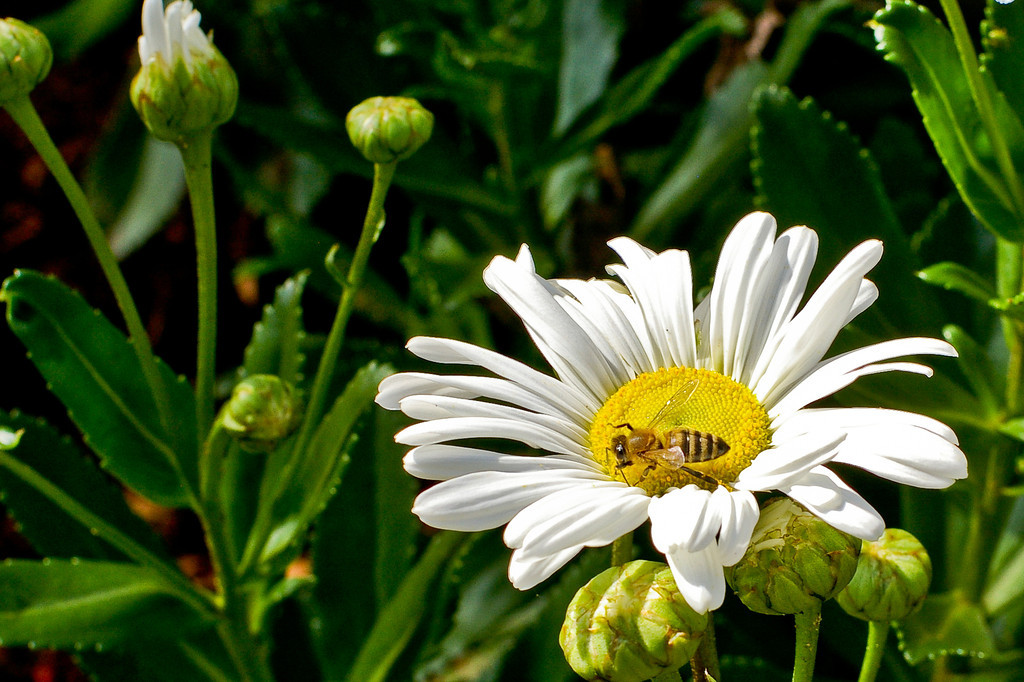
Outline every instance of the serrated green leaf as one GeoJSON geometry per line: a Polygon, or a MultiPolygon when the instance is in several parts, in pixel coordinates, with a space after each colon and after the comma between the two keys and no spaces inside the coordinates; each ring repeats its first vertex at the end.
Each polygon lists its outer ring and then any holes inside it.
{"type": "Polygon", "coordinates": [[[618,56],[618,45],[624,29],[623,13],[624,3],[609,0],[567,0],[562,7],[562,43],[557,104],[554,128],[555,136],[563,133],[583,110],[601,96],[607,86],[608,78],[618,56]]]}
{"type": "Polygon", "coordinates": [[[338,486],[347,458],[347,454],[356,421],[365,409],[371,404],[379,384],[392,370],[388,367],[371,363],[356,373],[316,429],[305,453],[291,453],[293,461],[276,473],[269,466],[266,475],[275,481],[284,476],[279,497],[261,500],[261,504],[272,504],[272,529],[266,545],[260,552],[261,561],[267,561],[292,544],[308,527],[317,514],[322,511],[338,486]]]}
{"type": "Polygon", "coordinates": [[[984,407],[986,413],[991,419],[997,415],[1001,402],[1000,397],[1003,392],[1003,381],[993,366],[987,352],[962,328],[955,325],[948,325],[943,328],[943,336],[956,350],[958,354],[957,362],[979,400],[984,407]]]}
{"type": "Polygon", "coordinates": [[[262,319],[254,325],[252,337],[245,351],[242,377],[260,374],[272,374],[293,385],[298,386],[303,378],[302,369],[305,359],[301,342],[305,334],[302,319],[301,299],[309,274],[306,270],[287,280],[276,289],[274,302],[264,308],[262,319]]]}
{"type": "Polygon", "coordinates": [[[923,332],[934,328],[938,311],[927,290],[915,281],[910,272],[916,260],[881,184],[877,169],[866,152],[843,124],[835,122],[810,99],[800,102],[785,88],[768,87],[762,90],[756,100],[756,125],[752,138],[755,157],[753,168],[761,204],[775,216],[781,226],[806,225],[832,238],[821,238],[818,260],[825,263],[837,263],[853,243],[871,238],[883,239],[886,260],[870,274],[883,294],[864,320],[883,311],[889,319],[901,322],[905,329],[923,332]]]}
{"type": "Polygon", "coordinates": [[[995,296],[994,286],[983,277],[965,266],[952,262],[941,262],[924,268],[917,272],[917,276],[924,282],[950,290],[956,291],[979,301],[986,302],[995,296]]]}
{"type": "Polygon", "coordinates": [[[30,271],[19,271],[5,281],[0,295],[7,304],[7,320],[12,330],[27,347],[31,358],[101,461],[101,465],[127,485],[157,503],[172,507],[187,506],[197,490],[197,459],[194,429],[194,398],[190,387],[159,360],[158,368],[166,388],[172,415],[181,415],[170,434],[165,431],[136,356],[123,334],[79,296],[56,279],[30,271]]]}
{"type": "MultiPolygon", "coordinates": [[[[978,219],[997,235],[1012,241],[1024,241],[1024,223],[1014,207],[1010,192],[1000,174],[991,152],[992,142],[988,139],[950,33],[928,10],[911,2],[890,0],[886,8],[875,14],[876,39],[887,60],[897,64],[906,74],[912,85],[914,98],[922,114],[924,123],[940,157],[964,200],[978,219]]],[[[1008,142],[1016,167],[1021,168],[1024,152],[1024,126],[992,83],[991,74],[983,70],[978,76],[993,104],[1000,132],[1008,142]]]]}
{"type": "Polygon", "coordinates": [[[174,638],[208,625],[200,615],[168,591],[165,582],[150,569],[132,564],[83,560],[50,560],[36,561],[7,559],[0,564],[0,641],[4,646],[27,645],[61,648],[103,645],[108,646],[133,638],[174,638]]]}
{"type": "MultiPolygon", "coordinates": [[[[31,467],[67,495],[156,555],[163,556],[164,551],[158,538],[140,518],[131,513],[119,488],[96,468],[68,438],[62,436],[43,421],[16,414],[0,413],[0,425],[24,431],[22,442],[10,456],[31,467]]],[[[88,521],[76,518],[39,491],[5,468],[0,467],[0,499],[19,525],[19,532],[44,556],[68,558],[124,559],[128,557],[91,532],[88,521]]]]}
{"type": "Polygon", "coordinates": [[[984,50],[981,61],[992,74],[995,82],[1006,97],[1012,109],[1019,115],[1024,114],[1024,80],[1020,77],[1024,70],[1024,13],[1019,5],[1012,3],[987,2],[986,7],[986,20],[982,25],[982,35],[984,50]]]}
{"type": "Polygon", "coordinates": [[[949,654],[977,657],[990,657],[997,653],[995,641],[984,612],[980,605],[969,602],[957,593],[930,594],[920,610],[896,625],[900,649],[908,662],[913,665],[949,654]]]}

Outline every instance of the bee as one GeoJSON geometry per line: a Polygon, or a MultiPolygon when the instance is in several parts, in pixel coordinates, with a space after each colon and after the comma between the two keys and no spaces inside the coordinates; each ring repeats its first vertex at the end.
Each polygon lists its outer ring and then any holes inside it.
{"type": "Polygon", "coordinates": [[[670,397],[646,427],[638,428],[626,423],[614,427],[628,429],[629,433],[616,435],[612,440],[611,447],[616,460],[615,468],[623,473],[623,480],[630,485],[623,470],[639,460],[648,463],[636,484],[640,483],[659,466],[682,471],[711,484],[720,484],[717,480],[686,465],[714,460],[726,454],[731,448],[725,440],[711,433],[683,427],[661,428],[667,423],[684,407],[698,386],[700,380],[694,379],[687,382],[670,397]]]}

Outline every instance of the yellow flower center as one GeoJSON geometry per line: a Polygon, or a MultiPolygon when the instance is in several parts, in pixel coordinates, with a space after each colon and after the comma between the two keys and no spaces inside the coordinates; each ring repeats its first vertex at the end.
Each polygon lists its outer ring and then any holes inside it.
{"type": "Polygon", "coordinates": [[[641,374],[618,390],[599,410],[590,429],[589,442],[595,460],[604,465],[611,477],[641,488],[650,495],[660,495],[670,488],[694,484],[708,490],[733,481],[771,442],[770,421],[767,413],[748,387],[712,370],[678,367],[641,374]]]}

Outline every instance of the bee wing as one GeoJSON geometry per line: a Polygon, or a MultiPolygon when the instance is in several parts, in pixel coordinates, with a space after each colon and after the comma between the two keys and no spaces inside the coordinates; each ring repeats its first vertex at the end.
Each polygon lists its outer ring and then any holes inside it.
{"type": "Polygon", "coordinates": [[[685,455],[680,447],[676,446],[670,448],[648,451],[646,454],[651,458],[656,459],[658,463],[670,469],[678,470],[684,467],[687,463],[685,455]]]}
{"type": "Polygon", "coordinates": [[[694,378],[686,382],[673,394],[669,398],[661,409],[655,414],[647,428],[653,429],[657,429],[671,421],[672,417],[678,415],[681,410],[686,404],[695,391],[699,384],[699,379],[694,378]]]}

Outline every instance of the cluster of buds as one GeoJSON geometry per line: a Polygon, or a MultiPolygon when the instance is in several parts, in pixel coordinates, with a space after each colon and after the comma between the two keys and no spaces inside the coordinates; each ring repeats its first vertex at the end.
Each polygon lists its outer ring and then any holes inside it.
{"type": "Polygon", "coordinates": [[[162,0],[144,0],[142,16],[142,35],[137,42],[142,65],[131,85],[130,94],[132,102],[144,123],[154,136],[162,140],[181,143],[193,135],[210,131],[232,117],[238,100],[238,82],[232,67],[212,43],[212,38],[199,28],[200,15],[188,0],[174,0],[164,10],[162,0]]]}
{"type": "Polygon", "coordinates": [[[695,654],[708,623],[708,615],[695,612],[684,600],[667,565],[649,561],[634,561],[619,567],[613,567],[599,574],[577,592],[568,609],[559,640],[566,659],[575,672],[586,680],[606,680],[612,682],[641,682],[682,666],[695,654]]]}
{"type": "Polygon", "coordinates": [[[298,425],[301,417],[301,408],[294,387],[274,375],[254,375],[243,380],[236,385],[229,400],[225,403],[221,413],[221,425],[239,444],[245,450],[252,452],[271,452],[279,442],[293,432],[298,425]]]}
{"type": "Polygon", "coordinates": [[[48,74],[52,64],[53,55],[49,40],[38,30],[16,18],[0,19],[0,106],[28,95],[48,74]]]}
{"type": "Polygon", "coordinates": [[[811,612],[820,607],[820,603],[833,598],[849,583],[857,568],[860,541],[834,528],[788,498],[775,498],[763,507],[746,553],[738,563],[726,569],[726,578],[732,588],[747,607],[758,613],[781,615],[811,612]]]}

